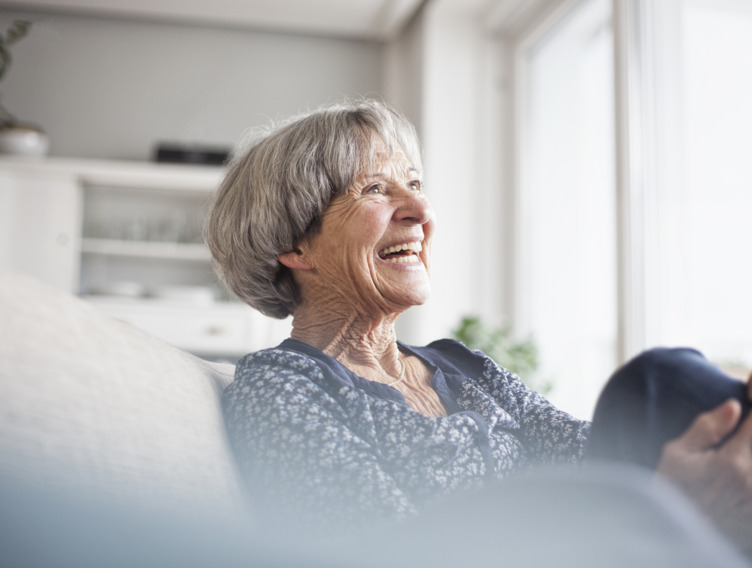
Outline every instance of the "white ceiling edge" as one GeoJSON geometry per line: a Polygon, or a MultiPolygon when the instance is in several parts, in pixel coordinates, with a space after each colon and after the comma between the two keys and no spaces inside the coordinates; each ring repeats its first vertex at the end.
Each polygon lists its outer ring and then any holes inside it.
{"type": "Polygon", "coordinates": [[[49,11],[60,13],[83,14],[209,25],[215,25],[307,33],[332,36],[379,40],[388,40],[396,35],[422,4],[422,0],[12,0],[6,1],[0,0],[0,8],[10,8],[18,10],[49,11]]]}
{"type": "Polygon", "coordinates": [[[485,13],[486,28],[493,32],[512,37],[519,35],[522,31],[529,28],[538,20],[566,5],[572,5],[580,0],[489,0],[485,13]]]}

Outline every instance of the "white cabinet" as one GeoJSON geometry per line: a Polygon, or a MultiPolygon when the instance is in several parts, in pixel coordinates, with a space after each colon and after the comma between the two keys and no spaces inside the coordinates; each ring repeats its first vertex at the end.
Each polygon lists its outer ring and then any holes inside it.
{"type": "Polygon", "coordinates": [[[0,265],[13,267],[33,275],[52,286],[73,292],[77,290],[79,274],[79,257],[81,214],[81,198],[80,189],[74,176],[50,172],[42,168],[7,168],[0,163],[0,265]]]}
{"type": "Polygon", "coordinates": [[[50,284],[79,295],[114,317],[127,321],[175,345],[206,357],[233,359],[255,349],[274,345],[289,335],[290,323],[267,318],[229,297],[211,270],[209,253],[202,241],[201,228],[211,194],[221,180],[221,168],[144,163],[88,161],[55,159],[34,160],[0,157],[0,263],[29,273],[50,284]]]}
{"type": "Polygon", "coordinates": [[[124,295],[129,288],[138,296],[160,297],[179,286],[186,292],[190,286],[197,290],[204,289],[221,299],[222,291],[210,267],[208,252],[202,242],[201,226],[211,192],[219,185],[221,175],[218,168],[189,166],[181,167],[150,164],[140,164],[124,170],[120,169],[90,171],[81,177],[83,215],[79,293],[84,294],[124,295]]]}

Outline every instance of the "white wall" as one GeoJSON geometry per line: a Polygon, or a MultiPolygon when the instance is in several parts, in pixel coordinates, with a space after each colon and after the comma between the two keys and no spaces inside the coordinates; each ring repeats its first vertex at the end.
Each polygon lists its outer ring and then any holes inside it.
{"type": "Polygon", "coordinates": [[[34,22],[30,35],[14,47],[15,64],[0,84],[4,104],[19,119],[37,123],[52,137],[52,155],[97,158],[150,159],[156,141],[198,142],[231,146],[248,126],[266,124],[270,118],[280,118],[336,98],[380,93],[382,84],[382,46],[377,42],[247,30],[41,13],[23,13],[0,9],[0,28],[4,31],[13,19],[26,16],[34,22]]]}

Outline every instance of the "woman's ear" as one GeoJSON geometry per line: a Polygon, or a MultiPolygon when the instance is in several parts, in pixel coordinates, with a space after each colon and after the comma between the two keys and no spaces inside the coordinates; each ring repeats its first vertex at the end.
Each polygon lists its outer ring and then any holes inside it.
{"type": "Polygon", "coordinates": [[[300,248],[294,248],[292,251],[281,253],[277,257],[280,263],[293,270],[310,270],[312,267],[305,253],[300,248]]]}

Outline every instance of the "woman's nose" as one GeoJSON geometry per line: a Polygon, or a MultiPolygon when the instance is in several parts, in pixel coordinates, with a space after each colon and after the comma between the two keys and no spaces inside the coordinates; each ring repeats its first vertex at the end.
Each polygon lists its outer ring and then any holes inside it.
{"type": "Polygon", "coordinates": [[[424,224],[431,220],[433,213],[430,203],[424,193],[418,191],[408,190],[399,197],[395,213],[395,218],[400,221],[416,224],[424,224]]]}

